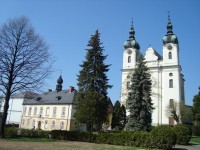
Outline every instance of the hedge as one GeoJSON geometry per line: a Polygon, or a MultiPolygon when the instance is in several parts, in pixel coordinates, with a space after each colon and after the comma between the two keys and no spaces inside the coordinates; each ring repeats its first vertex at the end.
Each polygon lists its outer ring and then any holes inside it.
{"type": "Polygon", "coordinates": [[[188,127],[181,125],[177,125],[175,126],[174,126],[173,130],[176,136],[176,144],[184,145],[188,145],[189,142],[191,137],[190,135],[190,131],[188,127]]]}
{"type": "Polygon", "coordinates": [[[175,147],[176,141],[176,136],[172,129],[172,127],[168,126],[157,126],[159,127],[155,127],[150,133],[150,146],[151,148],[166,149],[171,149],[174,145],[175,147]]]}

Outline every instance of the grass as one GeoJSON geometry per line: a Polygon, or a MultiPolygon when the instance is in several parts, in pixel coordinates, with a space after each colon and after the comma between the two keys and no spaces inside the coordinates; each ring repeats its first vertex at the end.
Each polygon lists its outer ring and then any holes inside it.
{"type": "Polygon", "coordinates": [[[192,137],[190,141],[190,142],[195,143],[199,143],[200,145],[200,137],[192,137]]]}
{"type": "Polygon", "coordinates": [[[82,142],[68,141],[61,141],[45,138],[29,138],[21,137],[19,138],[12,138],[4,140],[0,140],[0,149],[3,150],[21,150],[25,149],[32,150],[136,150],[140,149],[140,148],[124,146],[111,145],[105,144],[99,144],[82,142]]]}
{"type": "Polygon", "coordinates": [[[17,137],[15,138],[10,138],[7,140],[16,141],[30,142],[54,142],[55,140],[54,139],[46,138],[33,138],[21,137],[17,137]]]}

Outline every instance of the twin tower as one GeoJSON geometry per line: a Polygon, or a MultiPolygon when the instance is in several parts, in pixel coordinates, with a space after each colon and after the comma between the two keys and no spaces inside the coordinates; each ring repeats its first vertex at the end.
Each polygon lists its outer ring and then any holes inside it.
{"type": "MultiPolygon", "coordinates": [[[[172,31],[173,27],[171,22],[170,17],[168,17],[167,30],[167,34],[163,38],[163,43],[162,50],[163,54],[162,56],[154,49],[150,46],[146,51],[144,57],[148,68],[151,75],[152,85],[152,96],[151,96],[153,104],[154,109],[152,115],[152,125],[170,124],[172,125],[176,124],[172,117],[167,114],[166,110],[170,103],[184,101],[184,81],[183,76],[181,73],[181,66],[179,60],[179,45],[177,36],[172,31]]],[[[121,96],[121,103],[126,106],[127,106],[126,102],[129,90],[128,89],[131,83],[131,76],[137,64],[137,60],[140,53],[140,44],[136,41],[134,28],[132,23],[129,33],[130,34],[129,39],[124,42],[123,59],[122,75],[121,96]]]]}

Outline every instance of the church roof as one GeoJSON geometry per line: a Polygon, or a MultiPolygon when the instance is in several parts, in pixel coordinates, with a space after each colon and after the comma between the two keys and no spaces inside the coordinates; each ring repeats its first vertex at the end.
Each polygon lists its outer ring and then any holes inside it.
{"type": "Polygon", "coordinates": [[[23,103],[23,105],[44,105],[49,104],[47,105],[63,104],[73,104],[74,102],[75,96],[77,92],[75,89],[73,91],[69,89],[70,90],[63,90],[58,92],[56,91],[51,91],[40,94],[35,95],[34,98],[30,99],[25,99],[23,103]]]}
{"type": "Polygon", "coordinates": [[[140,49],[140,45],[138,43],[135,39],[134,34],[135,36],[135,33],[133,25],[133,20],[131,26],[129,33],[130,34],[129,39],[124,42],[124,47],[125,49],[130,48],[136,48],[138,51],[140,49]]]}
{"type": "Polygon", "coordinates": [[[178,39],[176,35],[174,34],[172,30],[173,28],[170,18],[170,16],[168,16],[167,32],[167,35],[164,36],[163,39],[163,43],[164,45],[168,43],[178,44],[178,39]]]}

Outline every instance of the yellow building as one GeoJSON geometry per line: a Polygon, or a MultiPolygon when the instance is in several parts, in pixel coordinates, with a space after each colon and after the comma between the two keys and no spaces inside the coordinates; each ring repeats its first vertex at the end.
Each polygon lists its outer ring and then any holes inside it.
{"type": "Polygon", "coordinates": [[[62,85],[63,81],[61,75],[57,81],[56,91],[49,90],[49,91],[42,94],[40,94],[34,95],[32,99],[25,99],[23,103],[23,110],[21,119],[20,128],[28,129],[32,129],[53,130],[69,130],[67,131],[75,130],[75,120],[74,116],[75,110],[75,103],[74,105],[75,96],[77,92],[74,88],[75,87],[71,87],[67,90],[62,90],[62,85]]]}

